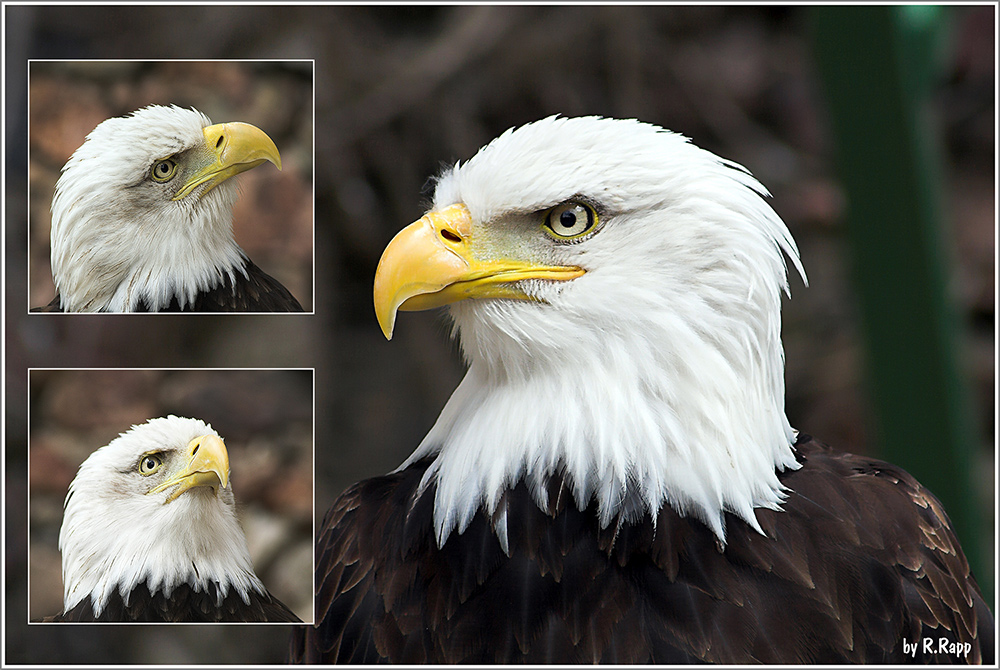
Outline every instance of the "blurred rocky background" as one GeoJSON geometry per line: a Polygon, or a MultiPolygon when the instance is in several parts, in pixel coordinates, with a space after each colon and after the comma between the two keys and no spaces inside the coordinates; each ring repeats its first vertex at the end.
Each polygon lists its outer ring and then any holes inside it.
{"type": "Polygon", "coordinates": [[[34,369],[29,374],[29,615],[31,620],[62,611],[62,579],[58,540],[66,491],[83,460],[132,426],[168,414],[198,418],[212,425],[226,443],[238,516],[247,538],[256,573],[273,595],[286,604],[304,621],[312,619],[313,583],[313,407],[312,373],[308,370],[150,370],[124,369],[60,370],[34,369]]]}
{"type": "MultiPolygon", "coordinates": [[[[391,344],[382,338],[371,307],[371,282],[380,253],[395,232],[424,213],[427,179],[447,163],[466,158],[503,130],[550,114],[637,117],[681,132],[706,148],[746,166],[772,191],[774,205],[798,241],[811,284],[807,290],[795,276],[784,313],[789,418],[793,424],[846,451],[877,453],[865,392],[865,367],[847,253],[843,195],[833,165],[833,143],[814,67],[805,12],[799,7],[555,6],[287,6],[7,7],[7,387],[7,591],[8,660],[41,663],[253,663],[281,661],[287,636],[282,627],[168,628],[26,627],[28,367],[308,367],[316,369],[316,517],[350,482],[393,469],[415,447],[462,376],[463,366],[442,314],[403,313],[391,344]],[[28,58],[194,58],[315,59],[315,316],[27,316],[28,58]]],[[[984,547],[994,547],[995,277],[995,6],[950,7],[951,37],[929,116],[943,144],[953,293],[962,317],[965,370],[975,395],[981,446],[976,457],[984,547]]]]}

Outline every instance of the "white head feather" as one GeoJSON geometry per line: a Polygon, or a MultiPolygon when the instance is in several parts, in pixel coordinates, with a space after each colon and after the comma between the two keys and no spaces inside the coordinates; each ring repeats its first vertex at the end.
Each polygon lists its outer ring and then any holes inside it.
{"type": "Polygon", "coordinates": [[[232,487],[220,488],[217,495],[207,488],[192,489],[166,504],[170,490],[147,494],[155,484],[134,470],[143,454],[154,451],[181,450],[194,438],[205,435],[218,435],[211,426],[199,420],[170,415],[135,426],[89,456],[80,467],[66,497],[64,518],[59,537],[64,589],[64,611],[68,611],[89,595],[96,616],[100,614],[116,590],[127,604],[129,592],[145,581],[151,592],[162,591],[168,595],[176,586],[187,584],[197,591],[210,592],[209,584],[217,584],[219,603],[232,588],[248,603],[250,590],[267,593],[255,574],[245,537],[237,519],[232,487]]]}
{"type": "Polygon", "coordinates": [[[165,185],[146,179],[154,162],[204,143],[202,129],[212,122],[198,110],[176,107],[150,106],[123,117],[110,118],[97,126],[64,166],[51,205],[51,262],[53,278],[65,311],[134,311],[143,301],[151,312],[165,308],[176,295],[181,306],[193,301],[196,295],[217,285],[225,274],[233,281],[235,272],[242,271],[245,256],[232,235],[232,210],[239,193],[235,179],[223,182],[200,197],[188,197],[175,201],[165,185]]]}
{"type": "Polygon", "coordinates": [[[596,233],[575,244],[562,244],[543,259],[544,263],[583,267],[587,274],[569,282],[533,282],[527,290],[541,301],[465,300],[449,306],[469,370],[424,440],[404,465],[434,454],[424,485],[436,480],[435,521],[439,544],[453,531],[463,532],[480,506],[495,514],[503,491],[524,477],[544,508],[544,481],[555,471],[565,473],[581,509],[595,498],[605,526],[617,515],[655,514],[665,504],[701,519],[724,541],[724,511],[732,512],[760,531],[753,512],[756,507],[777,509],[785,496],[775,471],[798,468],[791,445],[795,435],[784,414],[783,352],[780,340],[780,293],[788,290],[784,251],[805,280],[794,239],[763,197],[769,194],[744,168],[695,146],[678,134],[633,120],[551,117],[505,133],[438,179],[433,209],[463,202],[484,230],[576,198],[594,205],[602,221],[596,233]]]}

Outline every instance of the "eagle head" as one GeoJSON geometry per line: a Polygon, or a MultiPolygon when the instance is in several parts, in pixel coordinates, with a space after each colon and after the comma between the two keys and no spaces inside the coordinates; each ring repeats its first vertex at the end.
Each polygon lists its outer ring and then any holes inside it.
{"type": "Polygon", "coordinates": [[[197,591],[215,591],[220,602],[232,588],[247,602],[249,590],[265,591],[254,571],[245,538],[236,516],[234,497],[230,483],[228,453],[221,438],[211,426],[199,420],[170,415],[135,426],[89,456],[80,467],[66,497],[64,518],[59,537],[64,588],[64,611],[69,611],[85,598],[90,597],[95,616],[99,615],[116,590],[127,604],[131,591],[144,583],[151,593],[162,591],[168,595],[178,585],[187,584],[197,591]]]}
{"type": "Polygon", "coordinates": [[[280,156],[272,140],[258,128],[244,123],[213,124],[201,111],[173,106],[149,106],[126,116],[108,119],[97,126],[68,160],[57,183],[51,207],[51,261],[53,277],[64,311],[133,311],[143,303],[152,312],[167,306],[175,296],[182,308],[199,292],[215,285],[222,276],[242,270],[244,255],[232,236],[232,211],[238,192],[234,176],[269,160],[280,169],[280,156]]]}
{"type": "Polygon", "coordinates": [[[635,120],[551,117],[503,133],[466,162],[456,164],[438,177],[430,212],[393,238],[379,263],[374,286],[375,312],[386,336],[391,337],[397,312],[447,305],[469,369],[430,432],[406,464],[433,455],[424,484],[435,483],[435,522],[440,544],[454,529],[461,533],[480,508],[498,518],[504,490],[525,478],[542,509],[547,507],[545,480],[556,473],[569,481],[580,509],[596,499],[602,522],[656,513],[664,503],[701,519],[724,540],[724,512],[732,512],[759,530],[754,507],[777,508],[784,496],[776,471],[797,466],[791,446],[795,434],[784,415],[783,355],[780,337],[780,294],[788,289],[784,252],[804,276],[794,239],[764,198],[768,192],[744,168],[697,147],[681,135],[635,120]]]}

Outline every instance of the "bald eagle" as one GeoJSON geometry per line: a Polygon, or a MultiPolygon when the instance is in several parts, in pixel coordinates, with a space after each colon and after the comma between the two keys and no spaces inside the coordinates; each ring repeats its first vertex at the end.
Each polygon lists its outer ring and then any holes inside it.
{"type": "Polygon", "coordinates": [[[59,539],[64,589],[64,611],[43,621],[68,622],[300,622],[298,617],[268,592],[254,571],[245,537],[237,519],[227,449],[216,431],[200,420],[169,415],[132,428],[89,456],[80,468],[68,491],[59,539]]]}
{"type": "Polygon", "coordinates": [[[63,167],[51,205],[51,267],[57,296],[46,306],[34,311],[97,312],[145,312],[149,311],[252,312],[302,311],[302,307],[286,288],[255,265],[235,242],[232,231],[232,210],[239,192],[234,176],[268,161],[281,169],[279,150],[263,131],[246,123],[211,124],[207,116],[192,108],[150,106],[126,116],[108,119],[96,127],[63,167]]]}
{"type": "Polygon", "coordinates": [[[398,663],[800,663],[993,662],[994,623],[941,504],[905,471],[879,460],[837,452],[791,427],[785,415],[779,298],[788,288],[785,255],[805,279],[794,240],[764,198],[768,192],[742,167],[695,146],[680,135],[635,120],[551,117],[505,133],[437,178],[431,211],[394,237],[381,258],[374,282],[375,311],[384,333],[391,338],[397,311],[447,306],[469,370],[423,441],[397,470],[350,487],[326,514],[317,542],[317,624],[294,632],[290,658],[299,662],[398,663]]]}

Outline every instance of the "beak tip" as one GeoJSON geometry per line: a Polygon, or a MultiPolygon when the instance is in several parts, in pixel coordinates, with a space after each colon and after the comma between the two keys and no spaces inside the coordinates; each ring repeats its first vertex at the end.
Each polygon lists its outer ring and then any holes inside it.
{"type": "Polygon", "coordinates": [[[387,340],[391,340],[398,306],[398,301],[389,295],[382,273],[383,265],[380,260],[374,283],[373,299],[376,318],[382,332],[387,340]]]}
{"type": "Polygon", "coordinates": [[[391,341],[394,328],[394,314],[390,317],[382,317],[381,315],[377,315],[380,328],[387,341],[391,341]]]}

